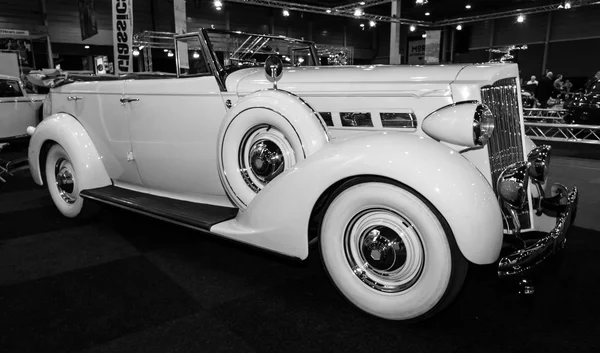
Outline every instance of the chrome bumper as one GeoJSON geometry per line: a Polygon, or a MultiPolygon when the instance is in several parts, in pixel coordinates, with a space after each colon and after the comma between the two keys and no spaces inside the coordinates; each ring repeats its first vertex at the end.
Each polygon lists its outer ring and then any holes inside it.
{"type": "Polygon", "coordinates": [[[562,210],[559,211],[556,224],[552,231],[531,245],[511,253],[500,259],[498,267],[498,274],[500,278],[509,278],[523,276],[539,265],[556,252],[563,249],[566,242],[566,234],[574,221],[576,216],[578,201],[578,189],[575,187],[568,193],[566,205],[555,205],[562,210]]]}

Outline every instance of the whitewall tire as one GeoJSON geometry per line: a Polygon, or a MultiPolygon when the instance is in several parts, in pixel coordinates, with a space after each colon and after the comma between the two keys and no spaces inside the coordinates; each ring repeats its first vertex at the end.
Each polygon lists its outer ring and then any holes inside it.
{"type": "Polygon", "coordinates": [[[46,179],[49,192],[54,203],[60,212],[65,216],[71,218],[79,216],[82,212],[84,204],[84,200],[79,195],[79,190],[77,182],[77,173],[73,165],[69,156],[62,146],[55,144],[50,148],[46,157],[45,172],[46,179]]]}
{"type": "Polygon", "coordinates": [[[462,285],[466,274],[467,262],[458,249],[448,224],[432,206],[408,188],[379,180],[371,181],[366,180],[343,186],[328,207],[322,222],[319,241],[321,256],[327,273],[342,295],[359,308],[368,313],[381,318],[393,320],[415,320],[427,318],[440,310],[453,300],[462,285]]]}
{"type": "Polygon", "coordinates": [[[299,161],[307,157],[298,133],[290,122],[281,114],[270,109],[262,108],[252,108],[242,112],[227,126],[222,143],[220,161],[226,186],[229,190],[234,202],[241,208],[245,208],[252,200],[271,180],[292,167],[299,161]]]}

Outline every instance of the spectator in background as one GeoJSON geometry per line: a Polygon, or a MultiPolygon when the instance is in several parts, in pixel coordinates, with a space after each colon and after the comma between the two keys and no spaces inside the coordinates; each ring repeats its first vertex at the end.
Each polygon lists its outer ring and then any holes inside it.
{"type": "Polygon", "coordinates": [[[563,86],[563,87],[567,93],[571,92],[573,85],[570,80],[565,80],[565,82],[563,86]]]}
{"type": "Polygon", "coordinates": [[[538,81],[536,80],[536,76],[534,75],[532,75],[530,80],[525,84],[530,85],[538,85],[538,81]]]}
{"type": "Polygon", "coordinates": [[[553,83],[554,89],[555,89],[560,92],[563,88],[563,76],[560,74],[559,73],[553,83]]]}
{"type": "Polygon", "coordinates": [[[593,86],[596,82],[600,81],[600,71],[599,71],[595,74],[594,78],[593,76],[590,80],[589,79],[585,86],[585,90],[587,90],[593,86]]]}
{"type": "Polygon", "coordinates": [[[547,108],[548,99],[551,97],[553,90],[554,85],[553,84],[553,74],[550,70],[546,75],[540,79],[536,90],[535,95],[539,102],[541,108],[547,108]]]}

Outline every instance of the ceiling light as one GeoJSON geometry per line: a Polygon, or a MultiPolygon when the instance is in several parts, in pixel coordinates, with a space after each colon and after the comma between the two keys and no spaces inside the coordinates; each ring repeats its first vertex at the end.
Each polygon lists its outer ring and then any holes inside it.
{"type": "Polygon", "coordinates": [[[467,9],[471,9],[471,5],[468,4],[464,7],[467,9]]]}
{"type": "Polygon", "coordinates": [[[524,17],[523,15],[519,15],[517,19],[517,22],[521,23],[524,22],[524,17]]]}
{"type": "Polygon", "coordinates": [[[372,21],[372,19],[369,23],[370,27],[375,27],[376,25],[375,21],[372,21]]]}
{"type": "Polygon", "coordinates": [[[429,16],[430,14],[431,13],[427,12],[426,11],[425,16],[429,16]]]}
{"type": "Polygon", "coordinates": [[[84,47],[85,49],[89,49],[91,47],[89,45],[85,45],[84,47]]]}
{"type": "Polygon", "coordinates": [[[410,26],[410,31],[413,32],[416,30],[416,27],[413,25],[410,26]]]}
{"type": "Polygon", "coordinates": [[[427,35],[425,32],[423,35],[422,33],[422,38],[426,38],[427,36],[427,35]]]}
{"type": "Polygon", "coordinates": [[[360,25],[360,27],[364,27],[365,26],[362,22],[360,25]]]}
{"type": "Polygon", "coordinates": [[[168,51],[167,55],[168,57],[172,57],[175,55],[170,51],[168,51]]]}
{"type": "Polygon", "coordinates": [[[415,4],[416,3],[418,5],[422,5],[427,4],[428,1],[426,0],[416,0],[415,4]]]}
{"type": "Polygon", "coordinates": [[[564,6],[566,8],[564,9],[569,9],[571,8],[571,4],[570,2],[566,2],[564,6]]]}
{"type": "Polygon", "coordinates": [[[165,52],[169,52],[169,50],[167,49],[162,50],[165,52]]]}
{"type": "Polygon", "coordinates": [[[290,14],[288,10],[283,10],[282,12],[284,17],[286,17],[290,16],[290,14]]]}
{"type": "Polygon", "coordinates": [[[365,3],[366,2],[362,1],[358,4],[363,5],[365,5],[365,3]]]}
{"type": "Polygon", "coordinates": [[[193,58],[198,59],[200,56],[198,52],[194,52],[193,54],[193,58]]]}
{"type": "Polygon", "coordinates": [[[332,10],[328,9],[327,8],[326,13],[331,13],[331,11],[332,10]]]}
{"type": "Polygon", "coordinates": [[[460,30],[458,31],[462,30],[462,25],[458,24],[460,25],[457,25],[456,30],[460,30]]]}
{"type": "Polygon", "coordinates": [[[222,1],[216,0],[214,2],[214,6],[216,9],[217,10],[221,10],[222,8],[222,1]]]}
{"type": "Polygon", "coordinates": [[[145,47],[142,45],[140,47],[139,45],[139,50],[141,50],[145,47]]]}
{"type": "Polygon", "coordinates": [[[138,49],[134,49],[132,53],[134,57],[135,56],[139,56],[140,53],[138,49]]]}
{"type": "Polygon", "coordinates": [[[354,16],[359,17],[363,15],[363,13],[361,9],[356,9],[354,13],[354,16]]]}

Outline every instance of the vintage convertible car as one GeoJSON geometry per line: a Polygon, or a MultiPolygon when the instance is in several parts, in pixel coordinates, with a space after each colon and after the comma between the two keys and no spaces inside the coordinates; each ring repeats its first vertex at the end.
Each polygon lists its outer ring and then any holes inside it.
{"type": "Polygon", "coordinates": [[[36,125],[41,119],[42,115],[42,111],[41,107],[45,98],[45,95],[32,94],[28,92],[20,79],[12,76],[0,75],[0,141],[4,141],[26,137],[25,129],[29,126],[36,125]]]}
{"type": "Polygon", "coordinates": [[[174,37],[176,74],[137,74],[100,78],[71,76],[52,89],[46,119],[36,128],[30,128],[29,164],[36,184],[46,183],[57,208],[67,217],[82,216],[91,201],[99,201],[303,260],[316,242],[326,271],[342,295],[363,311],[385,319],[412,321],[432,316],[453,301],[463,284],[468,263],[480,265],[497,263],[499,277],[526,280],[532,270],[565,244],[565,236],[575,216],[578,194],[576,187],[546,186],[550,147],[536,146],[524,133],[517,65],[509,64],[418,66],[320,66],[313,43],[281,37],[209,30],[174,37]]]}

